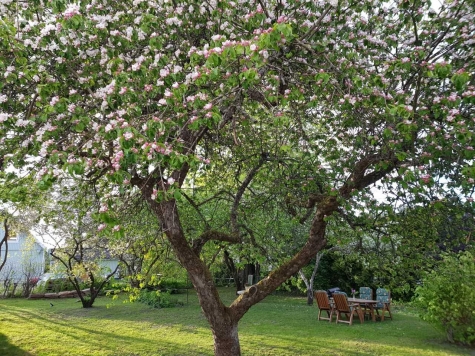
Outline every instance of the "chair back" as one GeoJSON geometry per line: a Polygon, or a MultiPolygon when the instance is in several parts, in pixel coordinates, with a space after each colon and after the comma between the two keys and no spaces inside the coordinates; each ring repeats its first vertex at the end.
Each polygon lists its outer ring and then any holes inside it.
{"type": "Polygon", "coordinates": [[[359,290],[359,298],[361,299],[372,300],[373,298],[373,290],[369,287],[360,287],[359,290]]]}
{"type": "Polygon", "coordinates": [[[350,307],[349,308],[347,297],[345,293],[340,293],[338,292],[333,294],[333,298],[334,300],[335,306],[338,311],[347,313],[351,312],[350,307]]]}
{"type": "Polygon", "coordinates": [[[330,310],[331,308],[330,303],[327,292],[323,290],[318,290],[314,292],[314,296],[317,302],[318,308],[324,310],[330,310]]]}
{"type": "Polygon", "coordinates": [[[377,306],[379,308],[383,308],[384,304],[382,303],[390,303],[390,292],[386,289],[382,288],[378,288],[376,292],[376,300],[378,301],[377,306]]]}

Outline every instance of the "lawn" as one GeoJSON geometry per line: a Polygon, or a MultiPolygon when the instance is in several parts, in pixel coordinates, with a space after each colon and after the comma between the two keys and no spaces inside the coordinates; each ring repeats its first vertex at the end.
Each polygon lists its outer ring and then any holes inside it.
{"type": "MultiPolygon", "coordinates": [[[[177,297],[185,304],[180,308],[154,309],[139,303],[123,303],[105,297],[98,299],[93,308],[84,310],[75,299],[65,299],[51,300],[54,305],[50,307],[50,300],[28,300],[20,299],[0,300],[0,356],[36,355],[68,355],[89,356],[98,355],[123,356],[166,355],[213,355],[213,340],[206,321],[200,310],[196,296],[191,290],[189,295],[181,294],[177,297]]],[[[443,333],[419,319],[411,309],[393,306],[393,321],[367,322],[361,325],[356,321],[353,326],[317,321],[318,308],[307,306],[305,298],[278,294],[270,296],[249,311],[240,323],[240,337],[243,355],[391,355],[475,355],[475,350],[451,345],[445,342],[443,333]]],[[[223,298],[229,303],[234,296],[232,289],[222,289],[223,298]]]]}

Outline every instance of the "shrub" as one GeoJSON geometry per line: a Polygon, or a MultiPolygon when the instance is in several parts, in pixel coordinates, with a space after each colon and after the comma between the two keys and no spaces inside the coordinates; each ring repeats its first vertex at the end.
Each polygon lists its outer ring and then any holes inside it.
{"type": "Polygon", "coordinates": [[[45,284],[45,290],[48,292],[52,292],[57,293],[63,291],[75,290],[74,289],[74,287],[68,278],[58,278],[54,279],[49,279],[45,284]]]}
{"type": "Polygon", "coordinates": [[[111,279],[107,281],[103,287],[103,290],[114,290],[112,291],[120,292],[127,289],[128,288],[128,284],[124,281],[120,280],[111,279]]]}
{"type": "Polygon", "coordinates": [[[145,289],[141,290],[136,300],[147,305],[151,306],[155,308],[167,308],[174,307],[179,304],[177,300],[172,300],[171,297],[170,292],[153,291],[149,291],[145,289]]]}
{"type": "Polygon", "coordinates": [[[427,275],[423,282],[423,286],[416,288],[416,304],[424,309],[421,315],[423,319],[440,326],[446,331],[449,342],[456,342],[469,345],[475,345],[475,262],[473,253],[467,251],[456,255],[445,254],[443,260],[438,268],[427,275]]]}
{"type": "Polygon", "coordinates": [[[183,290],[187,288],[187,281],[185,280],[174,278],[161,278],[158,285],[161,290],[165,290],[169,291],[173,294],[179,292],[179,290],[183,290]]]}

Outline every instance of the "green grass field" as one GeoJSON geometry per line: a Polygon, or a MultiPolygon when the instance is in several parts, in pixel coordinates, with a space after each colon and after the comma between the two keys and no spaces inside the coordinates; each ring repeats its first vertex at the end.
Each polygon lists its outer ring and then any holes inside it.
{"type": "MultiPolygon", "coordinates": [[[[50,300],[31,300],[17,299],[0,300],[0,356],[38,355],[123,356],[166,355],[213,355],[213,340],[207,322],[201,312],[195,294],[190,290],[188,298],[185,293],[177,296],[186,305],[176,308],[154,309],[139,303],[124,303],[104,297],[99,298],[92,309],[83,309],[76,299],[63,299],[51,300],[54,306],[50,307],[50,300]]],[[[279,294],[270,296],[249,311],[240,323],[240,338],[243,355],[381,355],[475,355],[475,350],[451,345],[445,342],[443,333],[419,319],[415,312],[408,308],[393,306],[393,321],[375,322],[368,321],[361,325],[357,320],[353,326],[317,321],[317,306],[307,307],[305,297],[292,297],[279,294]]],[[[222,290],[223,298],[229,303],[234,297],[232,288],[222,290]]]]}

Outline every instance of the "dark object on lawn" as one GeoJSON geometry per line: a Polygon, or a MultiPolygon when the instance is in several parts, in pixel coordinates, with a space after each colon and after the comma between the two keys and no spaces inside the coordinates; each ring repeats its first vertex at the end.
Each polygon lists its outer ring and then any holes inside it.
{"type": "Polygon", "coordinates": [[[53,307],[55,305],[52,303],[50,303],[50,306],[53,307]]]}
{"type": "Polygon", "coordinates": [[[332,297],[333,293],[337,292],[341,292],[342,290],[338,287],[333,287],[335,288],[331,288],[327,290],[327,293],[330,298],[332,297]]]}

